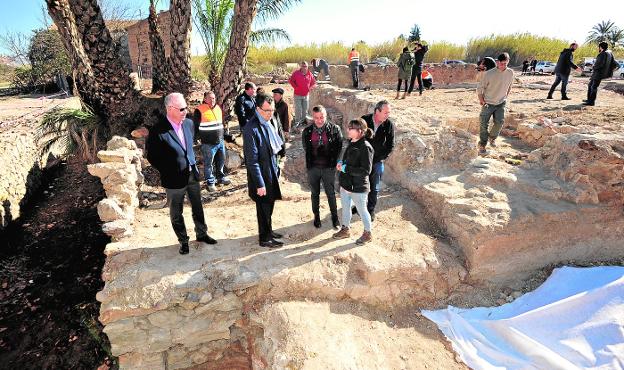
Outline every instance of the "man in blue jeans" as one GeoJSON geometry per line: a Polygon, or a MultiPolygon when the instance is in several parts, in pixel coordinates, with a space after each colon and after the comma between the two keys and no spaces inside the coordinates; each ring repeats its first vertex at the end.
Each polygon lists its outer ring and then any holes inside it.
{"type": "Polygon", "coordinates": [[[366,122],[368,126],[375,133],[371,139],[367,139],[373,148],[374,152],[372,170],[369,177],[370,185],[370,191],[368,195],[367,208],[371,216],[371,220],[375,220],[375,209],[377,202],[379,192],[381,189],[381,182],[384,171],[384,161],[392,152],[394,148],[394,130],[395,132],[394,123],[389,119],[390,111],[389,101],[385,100],[381,100],[375,105],[374,112],[361,117],[366,122]]]}
{"type": "Polygon", "coordinates": [[[492,147],[496,146],[495,141],[499,134],[504,123],[504,113],[507,98],[510,92],[514,77],[513,71],[507,67],[510,58],[508,53],[503,53],[498,56],[496,63],[497,67],[486,72],[481,79],[477,88],[477,93],[480,104],[482,107],[480,115],[480,126],[479,155],[485,155],[488,141],[492,147]],[[490,130],[488,130],[489,122],[491,116],[494,118],[494,124],[490,130]]]}
{"type": "Polygon", "coordinates": [[[224,169],[225,159],[226,153],[224,141],[224,127],[222,121],[222,110],[216,103],[216,95],[212,92],[205,92],[203,103],[198,106],[194,112],[193,119],[195,126],[195,133],[201,142],[201,147],[204,163],[204,176],[209,193],[216,191],[216,183],[224,185],[228,185],[232,182],[225,176],[224,169]]]}

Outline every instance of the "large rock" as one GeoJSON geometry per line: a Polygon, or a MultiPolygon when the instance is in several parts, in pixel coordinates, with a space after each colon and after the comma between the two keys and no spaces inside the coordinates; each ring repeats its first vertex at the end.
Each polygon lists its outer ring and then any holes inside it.
{"type": "Polygon", "coordinates": [[[113,221],[127,218],[127,216],[115,200],[109,198],[105,198],[98,203],[97,208],[98,214],[101,220],[105,222],[113,221]]]}

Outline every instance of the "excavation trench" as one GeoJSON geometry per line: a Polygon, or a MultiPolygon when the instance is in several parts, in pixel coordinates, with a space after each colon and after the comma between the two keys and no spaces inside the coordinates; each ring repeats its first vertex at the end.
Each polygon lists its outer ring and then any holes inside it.
{"type": "MultiPolygon", "coordinates": [[[[549,161],[559,153],[584,158],[577,144],[584,138],[582,131],[553,137],[558,146],[545,145],[534,152],[530,142],[514,136],[502,137],[500,145],[486,158],[476,158],[476,137],[464,126],[471,122],[468,114],[429,110],[396,102],[392,109],[397,126],[396,149],[386,163],[385,183],[375,222],[373,243],[359,247],[350,240],[333,240],[326,200],[321,198],[322,229],[313,228],[300,138],[296,134],[286,160],[282,193],[286,198],[275,205],[274,230],[285,235],[286,247],[274,251],[257,248],[255,212],[244,188],[227,190],[227,196],[210,198],[205,207],[209,218],[209,232],[220,241],[216,246],[196,245],[189,256],[179,256],[166,209],[138,210],[134,223],[134,234],[109,245],[103,275],[106,285],[97,297],[102,303],[100,317],[122,369],[314,368],[401,368],[405,367],[462,368],[433,325],[418,314],[418,309],[442,307],[448,303],[463,306],[499,304],[500,293],[518,289],[528,277],[546,266],[570,261],[607,260],[620,256],[621,233],[604,234],[594,225],[581,222],[588,217],[599,217],[601,226],[616,231],[624,226],[616,207],[605,201],[603,188],[582,188],[560,176],[549,161]],[[520,167],[505,160],[521,157],[520,167]],[[591,189],[595,189],[597,202],[593,202],[591,189]]],[[[371,111],[375,103],[386,96],[327,87],[315,89],[311,103],[326,105],[330,120],[342,124],[371,111]]],[[[597,147],[616,147],[621,138],[601,137],[594,140],[597,147]]],[[[519,114],[510,131],[531,132],[519,114]]],[[[245,172],[233,173],[234,184],[246,183],[245,172]]],[[[357,217],[353,226],[354,236],[362,231],[357,217]]],[[[611,151],[599,160],[612,164],[611,151]]],[[[574,161],[565,168],[581,168],[574,161]]],[[[590,158],[583,166],[593,168],[590,158]]]]}

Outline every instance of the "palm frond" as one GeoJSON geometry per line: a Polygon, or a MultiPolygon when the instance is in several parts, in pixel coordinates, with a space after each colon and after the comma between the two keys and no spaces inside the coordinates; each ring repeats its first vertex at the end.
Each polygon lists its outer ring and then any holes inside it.
{"type": "Polygon", "coordinates": [[[252,31],[250,35],[250,43],[255,46],[262,44],[271,44],[277,41],[282,40],[290,42],[290,38],[288,33],[284,29],[274,28],[266,28],[258,30],[252,31]]]}
{"type": "Polygon", "coordinates": [[[258,6],[256,19],[261,25],[271,20],[274,20],[278,18],[288,11],[294,5],[302,2],[302,0],[258,0],[258,6]]]}

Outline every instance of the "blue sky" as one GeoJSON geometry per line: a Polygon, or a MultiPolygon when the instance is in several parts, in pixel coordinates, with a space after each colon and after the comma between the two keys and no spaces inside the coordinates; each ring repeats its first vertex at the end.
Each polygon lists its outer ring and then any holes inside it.
{"type": "MultiPolygon", "coordinates": [[[[349,45],[361,39],[371,44],[392,39],[402,33],[407,34],[415,22],[420,25],[423,39],[430,42],[443,40],[463,44],[471,38],[496,33],[530,32],[535,34],[582,42],[593,25],[607,19],[614,21],[620,28],[624,28],[624,0],[604,0],[598,8],[588,0],[556,1],[508,1],[504,2],[459,0],[430,1],[402,0],[305,0],[279,19],[265,26],[285,28],[294,43],[341,41],[349,45]]],[[[41,6],[45,0],[0,0],[2,7],[0,14],[0,34],[12,31],[26,32],[41,26],[41,6]]],[[[149,0],[106,0],[126,4],[139,10],[146,15],[149,0]]],[[[194,55],[203,51],[201,40],[195,35],[192,42],[192,51],[194,55]]],[[[169,0],[161,0],[160,8],[168,7],[169,0]]],[[[0,46],[0,54],[5,52],[0,46]]]]}

